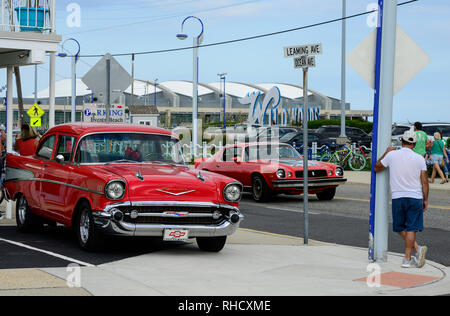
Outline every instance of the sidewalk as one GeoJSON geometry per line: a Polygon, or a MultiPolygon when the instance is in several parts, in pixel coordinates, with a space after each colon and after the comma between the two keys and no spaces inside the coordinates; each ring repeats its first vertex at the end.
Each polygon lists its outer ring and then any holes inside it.
{"type": "Polygon", "coordinates": [[[26,270],[0,271],[0,295],[89,295],[116,296],[131,295],[164,296],[306,296],[314,295],[329,296],[339,295],[382,296],[437,295],[450,294],[450,269],[430,261],[421,269],[402,269],[400,265],[402,260],[401,255],[390,253],[387,262],[369,266],[366,249],[336,245],[311,241],[310,245],[305,246],[302,239],[280,235],[263,233],[241,228],[229,241],[224,250],[218,254],[201,252],[195,243],[93,267],[82,267],[80,276],[81,288],[68,288],[64,281],[71,275],[66,268],[51,268],[36,270],[26,270]],[[366,281],[370,274],[379,271],[379,286],[369,285],[366,281]],[[21,283],[14,280],[12,286],[4,286],[4,277],[21,275],[21,283]]]}

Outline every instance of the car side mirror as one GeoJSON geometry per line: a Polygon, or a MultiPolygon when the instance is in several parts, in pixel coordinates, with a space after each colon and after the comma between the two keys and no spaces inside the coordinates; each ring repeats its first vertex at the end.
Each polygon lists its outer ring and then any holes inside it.
{"type": "Polygon", "coordinates": [[[57,155],[56,158],[56,162],[61,163],[65,162],[64,161],[64,156],[62,155],[57,155]]]}

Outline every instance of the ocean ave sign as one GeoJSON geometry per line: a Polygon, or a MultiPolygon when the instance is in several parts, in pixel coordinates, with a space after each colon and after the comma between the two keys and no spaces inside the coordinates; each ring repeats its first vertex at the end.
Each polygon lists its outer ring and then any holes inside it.
{"type": "Polygon", "coordinates": [[[306,45],[294,46],[284,47],[284,56],[285,58],[289,58],[307,55],[317,55],[322,54],[322,44],[310,44],[306,45]]]}
{"type": "Polygon", "coordinates": [[[310,67],[316,67],[315,56],[308,56],[304,55],[306,56],[302,56],[295,58],[294,59],[294,66],[297,70],[299,68],[310,67]]]}

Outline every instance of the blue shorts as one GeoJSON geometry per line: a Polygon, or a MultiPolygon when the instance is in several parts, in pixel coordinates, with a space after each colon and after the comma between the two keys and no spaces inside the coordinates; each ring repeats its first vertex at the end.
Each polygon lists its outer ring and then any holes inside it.
{"type": "Polygon", "coordinates": [[[399,233],[404,231],[411,232],[416,232],[423,231],[423,199],[404,198],[392,199],[393,231],[399,233]]]}

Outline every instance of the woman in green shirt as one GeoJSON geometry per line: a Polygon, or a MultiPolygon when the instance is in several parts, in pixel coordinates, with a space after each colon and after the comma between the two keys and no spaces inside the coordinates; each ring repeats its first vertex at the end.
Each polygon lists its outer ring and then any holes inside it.
{"type": "Polygon", "coordinates": [[[445,145],[441,138],[439,131],[434,134],[434,139],[433,145],[431,148],[431,160],[433,165],[433,169],[431,178],[430,183],[433,183],[437,172],[442,180],[441,184],[448,182],[448,172],[445,176],[440,167],[440,166],[444,161],[444,157],[446,163],[449,163],[449,159],[447,153],[445,149],[445,145]]]}

